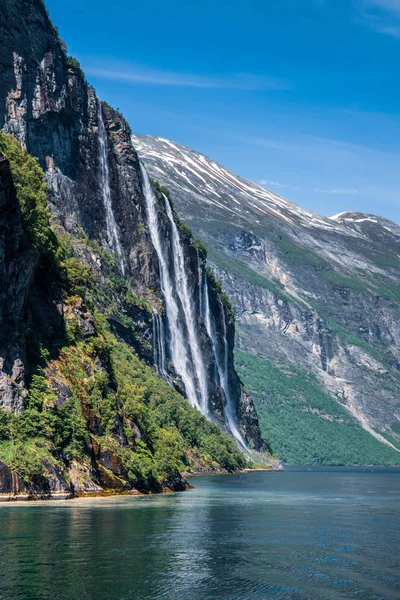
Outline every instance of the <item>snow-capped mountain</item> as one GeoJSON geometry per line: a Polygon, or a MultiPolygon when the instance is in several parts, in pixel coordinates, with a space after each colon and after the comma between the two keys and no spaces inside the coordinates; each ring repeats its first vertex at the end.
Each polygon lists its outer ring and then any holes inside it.
{"type": "MultiPolygon", "coordinates": [[[[394,446],[400,446],[400,379],[400,226],[384,218],[361,213],[348,212],[330,217],[316,215],[269,191],[236,175],[210,158],[171,141],[149,136],[133,136],[133,143],[152,178],[169,189],[176,210],[209,249],[208,257],[235,306],[237,318],[237,344],[240,349],[281,369],[283,379],[293,367],[314,378],[319,390],[334,399],[364,429],[395,452],[394,446]]],[[[299,409],[301,423],[305,413],[319,416],[315,428],[325,421],[336,423],[333,436],[339,439],[343,418],[314,404],[311,392],[299,409]]],[[[277,393],[258,390],[255,394],[261,415],[271,410],[281,410],[277,393]]],[[[253,374],[246,383],[250,386],[259,379],[259,373],[253,374]]],[[[304,397],[299,389],[293,398],[304,397]]],[[[273,440],[274,434],[268,431],[268,438],[273,440]]]]}
{"type": "Polygon", "coordinates": [[[137,150],[155,176],[159,173],[160,180],[168,180],[171,189],[175,187],[184,195],[188,194],[188,203],[192,197],[206,209],[212,207],[212,218],[219,214],[234,215],[244,222],[254,224],[276,218],[290,225],[301,224],[306,227],[346,233],[341,221],[319,216],[256,184],[252,183],[233,173],[213,160],[186,147],[161,138],[149,136],[133,136],[133,142],[137,150]]]}

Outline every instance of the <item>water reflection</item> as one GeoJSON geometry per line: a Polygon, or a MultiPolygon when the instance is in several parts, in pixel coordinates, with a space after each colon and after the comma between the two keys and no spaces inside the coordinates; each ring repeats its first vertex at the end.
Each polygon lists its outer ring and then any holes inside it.
{"type": "Polygon", "coordinates": [[[0,539],[2,554],[0,565],[0,599],[48,600],[95,599],[241,600],[276,598],[304,599],[373,598],[388,599],[400,597],[400,516],[399,512],[400,472],[382,472],[374,473],[329,471],[325,472],[287,472],[283,474],[254,474],[242,476],[199,478],[195,490],[180,494],[147,498],[125,498],[16,506],[0,505],[0,539]]]}

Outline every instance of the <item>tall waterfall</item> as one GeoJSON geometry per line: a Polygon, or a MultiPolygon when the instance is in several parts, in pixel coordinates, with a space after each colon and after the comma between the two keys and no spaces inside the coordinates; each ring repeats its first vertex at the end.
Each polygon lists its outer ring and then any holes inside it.
{"type": "Polygon", "coordinates": [[[164,196],[166,211],[171,226],[172,236],[172,248],[176,290],[182,305],[189,342],[197,380],[199,387],[200,405],[201,409],[204,414],[208,414],[208,406],[207,371],[204,364],[200,343],[198,330],[193,302],[189,289],[189,284],[186,273],[183,250],[179,234],[168,198],[164,196]]]}
{"type": "Polygon", "coordinates": [[[125,274],[125,263],[122,248],[120,241],[118,227],[114,215],[112,206],[111,195],[109,171],[108,160],[108,141],[103,119],[102,112],[101,102],[98,100],[98,125],[99,147],[99,163],[100,167],[99,178],[99,184],[106,213],[106,220],[108,243],[111,249],[115,251],[119,258],[119,262],[122,273],[125,274]]]}
{"type": "Polygon", "coordinates": [[[192,309],[188,282],[185,269],[183,251],[168,199],[165,197],[165,205],[171,228],[172,254],[171,261],[168,247],[160,230],[157,203],[157,199],[144,166],[140,164],[141,169],[148,222],[151,239],[159,261],[161,289],[165,303],[167,321],[169,332],[169,348],[174,367],[177,373],[182,379],[189,402],[204,413],[208,415],[208,405],[206,371],[201,353],[197,329],[192,309]]]}
{"type": "Polygon", "coordinates": [[[226,400],[226,404],[224,410],[225,423],[240,446],[247,450],[245,442],[238,428],[236,413],[229,387],[229,357],[227,337],[227,328],[225,311],[222,303],[219,297],[218,298],[222,319],[223,328],[222,343],[222,348],[219,348],[216,332],[215,323],[210,308],[209,294],[206,274],[204,274],[203,294],[204,320],[208,334],[211,340],[218,372],[219,385],[221,386],[224,392],[226,400]]]}
{"type": "Polygon", "coordinates": [[[167,375],[166,367],[165,350],[165,341],[164,324],[160,315],[153,313],[153,343],[154,347],[153,354],[153,359],[154,365],[160,374],[166,377],[167,375]]]}
{"type": "Polygon", "coordinates": [[[201,346],[197,316],[199,311],[212,345],[216,368],[214,376],[214,383],[223,390],[226,400],[224,415],[226,425],[239,445],[246,451],[246,445],[238,427],[235,408],[229,385],[229,351],[227,337],[227,326],[224,306],[218,296],[223,328],[222,335],[218,336],[215,319],[210,308],[210,300],[206,274],[202,269],[198,251],[197,258],[199,293],[199,310],[196,306],[191,293],[185,267],[184,252],[179,233],[168,198],[164,195],[165,212],[169,223],[170,243],[165,243],[166,235],[161,230],[158,209],[158,201],[144,166],[140,163],[146,207],[147,218],[151,239],[159,261],[161,289],[165,303],[168,337],[164,336],[164,323],[159,315],[153,314],[154,363],[158,371],[167,377],[166,360],[166,338],[168,342],[168,350],[176,371],[182,379],[189,402],[207,416],[210,416],[208,393],[208,375],[201,346]]]}

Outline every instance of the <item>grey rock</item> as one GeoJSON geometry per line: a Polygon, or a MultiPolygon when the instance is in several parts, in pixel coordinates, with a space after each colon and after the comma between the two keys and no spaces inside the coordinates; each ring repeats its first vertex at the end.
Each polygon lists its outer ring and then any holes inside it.
{"type": "Polygon", "coordinates": [[[400,441],[400,436],[389,427],[400,420],[400,226],[386,219],[362,213],[346,213],[331,218],[323,217],[304,210],[272,192],[239,177],[211,159],[173,142],[149,136],[133,136],[133,142],[152,177],[169,189],[178,213],[210,248],[209,260],[232,300],[236,311],[236,345],[278,365],[293,365],[315,375],[320,386],[341,404],[369,431],[383,442],[388,443],[380,434],[385,433],[400,441]]]}

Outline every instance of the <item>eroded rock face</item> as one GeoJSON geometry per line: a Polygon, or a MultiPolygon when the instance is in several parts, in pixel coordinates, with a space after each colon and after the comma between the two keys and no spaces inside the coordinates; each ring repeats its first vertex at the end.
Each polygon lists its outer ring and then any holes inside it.
{"type": "Polygon", "coordinates": [[[13,495],[20,493],[27,493],[27,489],[21,477],[13,471],[4,463],[0,460],[0,494],[13,495]]]}
{"type": "Polygon", "coordinates": [[[44,461],[44,466],[46,477],[39,478],[27,484],[20,475],[11,469],[4,463],[0,460],[0,501],[24,499],[42,499],[46,500],[55,497],[67,498],[72,494],[72,490],[61,470],[47,461],[44,461]]]}

